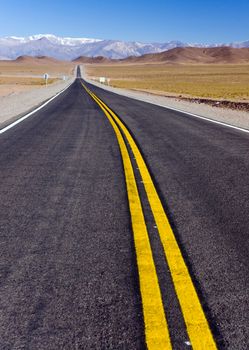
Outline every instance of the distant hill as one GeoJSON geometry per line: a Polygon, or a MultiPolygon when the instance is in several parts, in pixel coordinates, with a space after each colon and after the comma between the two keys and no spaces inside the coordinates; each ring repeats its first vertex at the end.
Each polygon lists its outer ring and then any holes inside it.
{"type": "MultiPolygon", "coordinates": [[[[11,61],[17,63],[23,64],[21,63],[28,64],[26,63],[35,64],[56,64],[62,62],[51,57],[43,56],[38,56],[34,57],[25,55],[17,57],[15,60],[11,61]]],[[[9,60],[8,62],[10,62],[9,60]]]]}
{"type": "Polygon", "coordinates": [[[79,56],[79,57],[73,60],[72,61],[72,62],[80,64],[87,63],[108,63],[112,61],[112,60],[102,56],[92,57],[83,56],[79,56]]]}
{"type": "Polygon", "coordinates": [[[182,64],[217,64],[221,63],[226,64],[238,64],[249,63],[249,48],[236,48],[226,47],[206,48],[187,47],[183,48],[175,48],[161,53],[151,54],[147,54],[137,57],[132,56],[125,59],[121,60],[121,62],[128,63],[155,63],[182,64]]]}

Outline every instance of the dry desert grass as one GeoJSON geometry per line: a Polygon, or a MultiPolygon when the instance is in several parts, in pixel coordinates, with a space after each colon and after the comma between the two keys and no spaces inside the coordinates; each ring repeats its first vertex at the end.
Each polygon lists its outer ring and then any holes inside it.
{"type": "Polygon", "coordinates": [[[62,62],[51,59],[46,57],[38,58],[25,57],[21,57],[14,61],[0,61],[0,96],[5,96],[10,94],[17,93],[28,90],[41,87],[45,85],[44,79],[42,77],[44,73],[48,73],[50,77],[47,84],[52,84],[56,82],[64,76],[68,76],[72,75],[74,70],[75,64],[68,62],[62,62]]]}
{"type": "Polygon", "coordinates": [[[48,72],[51,76],[60,77],[63,75],[71,75],[75,66],[76,65],[70,62],[58,61],[50,58],[44,57],[39,58],[25,57],[21,57],[14,61],[0,61],[0,75],[30,76],[35,75],[41,75],[48,72]]]}
{"type": "Polygon", "coordinates": [[[159,63],[147,64],[122,64],[94,65],[88,65],[86,68],[87,74],[91,77],[97,77],[104,76],[111,79],[110,84],[115,87],[143,90],[150,92],[156,92],[160,94],[179,96],[208,98],[215,99],[225,99],[239,101],[249,101],[249,64],[216,64],[194,65],[171,65],[159,63]]]}
{"type": "MultiPolygon", "coordinates": [[[[3,84],[10,85],[28,85],[32,86],[33,85],[37,86],[41,86],[45,84],[44,79],[40,77],[31,77],[13,76],[1,76],[0,74],[0,85],[5,85],[3,84]]],[[[59,78],[51,78],[48,80],[48,84],[51,84],[59,80],[57,79],[59,78]]]]}

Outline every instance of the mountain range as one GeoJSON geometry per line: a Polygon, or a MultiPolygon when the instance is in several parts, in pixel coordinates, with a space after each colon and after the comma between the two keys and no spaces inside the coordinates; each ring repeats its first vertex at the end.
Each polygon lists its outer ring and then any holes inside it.
{"type": "Polygon", "coordinates": [[[211,45],[191,43],[186,43],[179,41],[173,41],[162,43],[144,43],[135,41],[133,42],[128,42],[116,40],[107,40],[84,38],[59,37],[51,34],[39,34],[27,37],[19,37],[13,36],[0,38],[0,59],[7,59],[12,60],[24,55],[33,56],[48,56],[62,60],[73,60],[80,56],[94,57],[101,56],[114,59],[120,59],[132,56],[141,56],[145,54],[150,54],[159,53],[176,48],[194,47],[201,48],[207,48],[225,46],[235,48],[249,48],[249,41],[241,42],[234,42],[229,44],[225,43],[211,45]]]}

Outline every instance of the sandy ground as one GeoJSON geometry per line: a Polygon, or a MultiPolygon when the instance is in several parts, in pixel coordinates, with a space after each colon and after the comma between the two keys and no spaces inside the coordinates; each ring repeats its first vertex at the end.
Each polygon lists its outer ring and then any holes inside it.
{"type": "Polygon", "coordinates": [[[129,90],[107,86],[92,80],[86,76],[84,67],[81,65],[81,73],[85,80],[92,84],[100,87],[112,92],[132,98],[143,101],[167,107],[174,108],[208,118],[246,129],[249,129],[249,113],[244,111],[238,111],[227,108],[224,108],[207,105],[203,103],[198,103],[181,100],[173,97],[166,97],[148,93],[139,91],[129,90]]]}
{"type": "MultiPolygon", "coordinates": [[[[41,88],[45,87],[45,80],[41,77],[43,76],[21,75],[2,75],[1,73],[0,78],[0,97],[16,94],[34,89],[41,88]]],[[[62,80],[57,77],[50,77],[48,85],[53,84],[62,80]]]]}
{"type": "Polygon", "coordinates": [[[27,91],[29,91],[36,88],[40,88],[41,87],[31,86],[18,85],[8,84],[2,84],[4,85],[0,85],[0,97],[13,95],[16,94],[27,91]]]}

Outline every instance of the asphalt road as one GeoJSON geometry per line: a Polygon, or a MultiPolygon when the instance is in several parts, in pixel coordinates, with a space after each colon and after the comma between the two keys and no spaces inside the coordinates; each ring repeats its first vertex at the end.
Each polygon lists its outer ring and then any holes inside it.
{"type": "MultiPolygon", "coordinates": [[[[0,193],[0,349],[146,349],[142,299],[139,286],[139,276],[123,165],[118,142],[112,127],[102,110],[81,85],[81,80],[77,79],[71,87],[41,110],[0,136],[0,170],[1,174],[0,193]]],[[[130,130],[146,161],[180,247],[217,345],[219,349],[245,350],[249,348],[248,294],[249,160],[248,155],[249,135],[176,112],[113,94],[87,84],[89,88],[117,114],[130,130]]],[[[130,151],[150,239],[173,349],[190,349],[188,336],[167,264],[136,164],[130,151]]]]}

